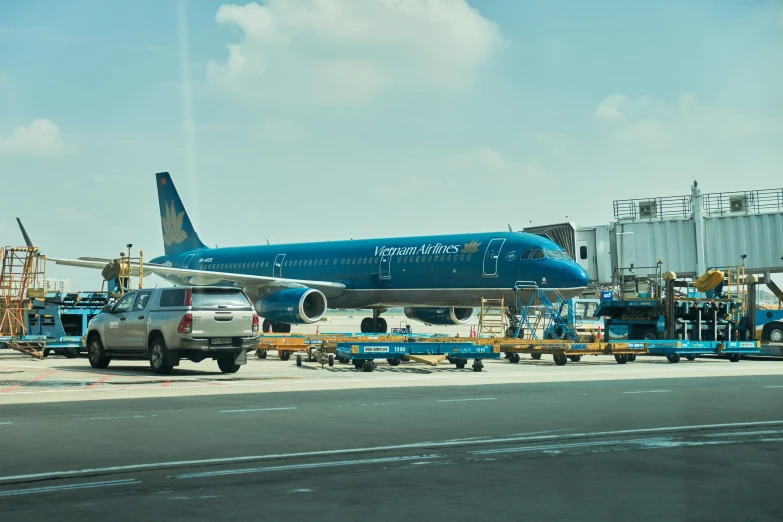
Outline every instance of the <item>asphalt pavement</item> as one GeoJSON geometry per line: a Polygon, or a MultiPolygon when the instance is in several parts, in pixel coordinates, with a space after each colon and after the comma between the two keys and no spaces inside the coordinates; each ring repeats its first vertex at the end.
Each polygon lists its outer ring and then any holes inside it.
{"type": "Polygon", "coordinates": [[[101,400],[31,404],[4,404],[0,409],[0,520],[39,520],[350,520],[783,520],[779,489],[783,460],[783,383],[778,375],[765,376],[718,377],[340,390],[101,400]]]}

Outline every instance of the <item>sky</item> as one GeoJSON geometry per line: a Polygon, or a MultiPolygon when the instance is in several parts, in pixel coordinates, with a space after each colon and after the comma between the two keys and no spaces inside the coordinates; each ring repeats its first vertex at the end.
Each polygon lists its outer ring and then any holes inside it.
{"type": "MultiPolygon", "coordinates": [[[[35,241],[49,257],[115,257],[127,242],[144,249],[149,259],[163,253],[154,172],[170,171],[202,240],[219,246],[501,230],[568,221],[581,225],[607,224],[612,218],[612,200],[688,194],[695,179],[706,193],[781,187],[783,154],[783,1],[683,1],[361,0],[273,0],[235,5],[211,0],[139,0],[132,2],[30,0],[0,3],[0,227],[2,244],[21,244],[14,217],[21,217],[35,241]]],[[[73,278],[75,288],[93,288],[101,283],[91,270],[50,266],[49,276],[73,278]]]]}

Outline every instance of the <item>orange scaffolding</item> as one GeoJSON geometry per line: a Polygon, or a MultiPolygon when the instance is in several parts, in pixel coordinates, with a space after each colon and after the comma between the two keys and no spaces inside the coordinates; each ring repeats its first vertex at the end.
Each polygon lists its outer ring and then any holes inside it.
{"type": "Polygon", "coordinates": [[[30,298],[37,297],[45,297],[45,290],[43,286],[45,279],[45,259],[39,252],[37,247],[8,247],[2,248],[2,264],[0,268],[0,336],[12,338],[8,346],[32,355],[38,355],[36,347],[28,347],[17,338],[27,335],[26,313],[30,307],[30,298]]]}

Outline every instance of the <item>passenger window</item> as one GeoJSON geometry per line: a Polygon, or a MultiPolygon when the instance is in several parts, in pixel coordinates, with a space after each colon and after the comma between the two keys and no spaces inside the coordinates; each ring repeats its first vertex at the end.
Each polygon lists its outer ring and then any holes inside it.
{"type": "Polygon", "coordinates": [[[123,312],[127,312],[131,310],[131,306],[134,300],[135,294],[128,294],[121,298],[118,302],[114,309],[114,312],[122,313],[123,312]]]}
{"type": "Polygon", "coordinates": [[[587,246],[580,246],[580,258],[581,260],[585,260],[587,259],[588,249],[587,251],[587,246]]]}
{"type": "Polygon", "coordinates": [[[319,267],[320,266],[323,266],[323,259],[320,259],[318,262],[319,267]]]}
{"type": "Polygon", "coordinates": [[[465,259],[465,254],[461,254],[460,257],[460,261],[464,261],[465,259]]]}
{"type": "Polygon", "coordinates": [[[420,258],[420,256],[416,256],[415,261],[418,262],[419,262],[420,258]]]}
{"type": "MultiPolygon", "coordinates": [[[[450,262],[452,257],[449,253],[449,255],[447,255],[446,259],[449,263],[450,262]]],[[[455,257],[456,259],[456,256],[455,257]]]]}
{"type": "Polygon", "coordinates": [[[133,311],[142,311],[146,308],[151,292],[143,292],[139,293],[133,308],[133,311]]]}
{"type": "Polygon", "coordinates": [[[528,249],[524,251],[523,252],[520,257],[520,260],[529,260],[533,251],[532,249],[528,249]]]}
{"type": "Polygon", "coordinates": [[[535,260],[545,258],[544,253],[542,249],[536,249],[533,253],[531,259],[535,260]]]}
{"type": "Polygon", "coordinates": [[[351,263],[353,265],[357,264],[356,263],[356,258],[352,258],[351,263]]]}
{"type": "Polygon", "coordinates": [[[343,265],[345,265],[345,258],[342,258],[341,263],[343,265]]]}
{"type": "Polygon", "coordinates": [[[471,257],[471,254],[467,254],[466,256],[466,260],[469,261],[470,261],[471,257]]]}
{"type": "Polygon", "coordinates": [[[432,257],[430,254],[427,259],[428,262],[432,262],[432,257]]]}
{"type": "Polygon", "coordinates": [[[336,266],[338,262],[338,260],[336,259],[333,260],[333,265],[335,265],[336,266]]]}

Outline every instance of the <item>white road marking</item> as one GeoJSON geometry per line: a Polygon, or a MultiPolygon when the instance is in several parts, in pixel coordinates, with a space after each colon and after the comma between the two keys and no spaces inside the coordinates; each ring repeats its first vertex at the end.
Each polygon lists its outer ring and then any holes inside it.
{"type": "MultiPolygon", "coordinates": [[[[251,461],[324,456],[431,448],[453,447],[464,445],[464,442],[455,442],[442,441],[438,442],[412,443],[394,445],[291,453],[230,457],[182,461],[159,462],[74,470],[68,470],[9,476],[0,476],[0,482],[61,477],[87,474],[106,473],[197,465],[227,464],[251,461]]],[[[487,445],[531,441],[537,441],[635,434],[675,432],[681,431],[769,426],[783,426],[783,419],[773,421],[761,421],[677,426],[563,434],[497,438],[476,440],[471,443],[477,445],[487,445]]]]}
{"type": "Polygon", "coordinates": [[[407,456],[357,460],[347,461],[338,461],[318,463],[301,464],[240,469],[193,473],[172,476],[171,478],[178,479],[184,479],[210,477],[243,474],[269,472],[308,469],[330,467],[339,467],[360,465],[399,462],[405,462],[414,460],[419,461],[425,459],[434,459],[442,457],[442,455],[421,455],[417,456],[407,456]]]}
{"type": "Polygon", "coordinates": [[[634,394],[653,393],[664,393],[673,391],[671,390],[642,390],[640,391],[626,391],[622,393],[627,394],[634,394]]]}
{"type": "Polygon", "coordinates": [[[437,400],[437,402],[455,402],[476,401],[484,401],[497,400],[497,398],[493,398],[489,397],[490,398],[475,398],[453,399],[445,399],[437,400]]]}
{"type": "Polygon", "coordinates": [[[122,416],[116,416],[98,417],[80,418],[72,419],[75,421],[82,421],[105,420],[110,420],[133,419],[137,419],[157,417],[157,413],[152,415],[144,415],[122,416]]]}
{"type": "Polygon", "coordinates": [[[270,411],[293,410],[298,409],[295,407],[278,407],[274,408],[267,408],[249,409],[227,410],[220,411],[220,413],[240,413],[249,412],[270,411]]]}
{"type": "Polygon", "coordinates": [[[87,483],[52,486],[13,490],[0,491],[0,497],[5,496],[10,496],[51,492],[78,489],[118,486],[141,483],[141,481],[136,479],[119,480],[87,483]]]}
{"type": "Polygon", "coordinates": [[[13,422],[0,422],[0,425],[8,425],[13,424],[13,422]]]}
{"type": "Polygon", "coordinates": [[[756,431],[734,432],[723,433],[711,434],[706,434],[703,436],[710,437],[723,437],[736,436],[759,435],[765,435],[783,433],[783,431],[779,430],[763,430],[761,431],[756,431]]]}
{"type": "Polygon", "coordinates": [[[303,488],[305,489],[295,489],[287,491],[287,493],[309,493],[314,491],[311,489],[303,488]]]}
{"type": "Polygon", "coordinates": [[[764,388],[768,389],[779,388],[783,388],[783,386],[779,385],[774,385],[770,386],[764,386],[764,388]]]}

